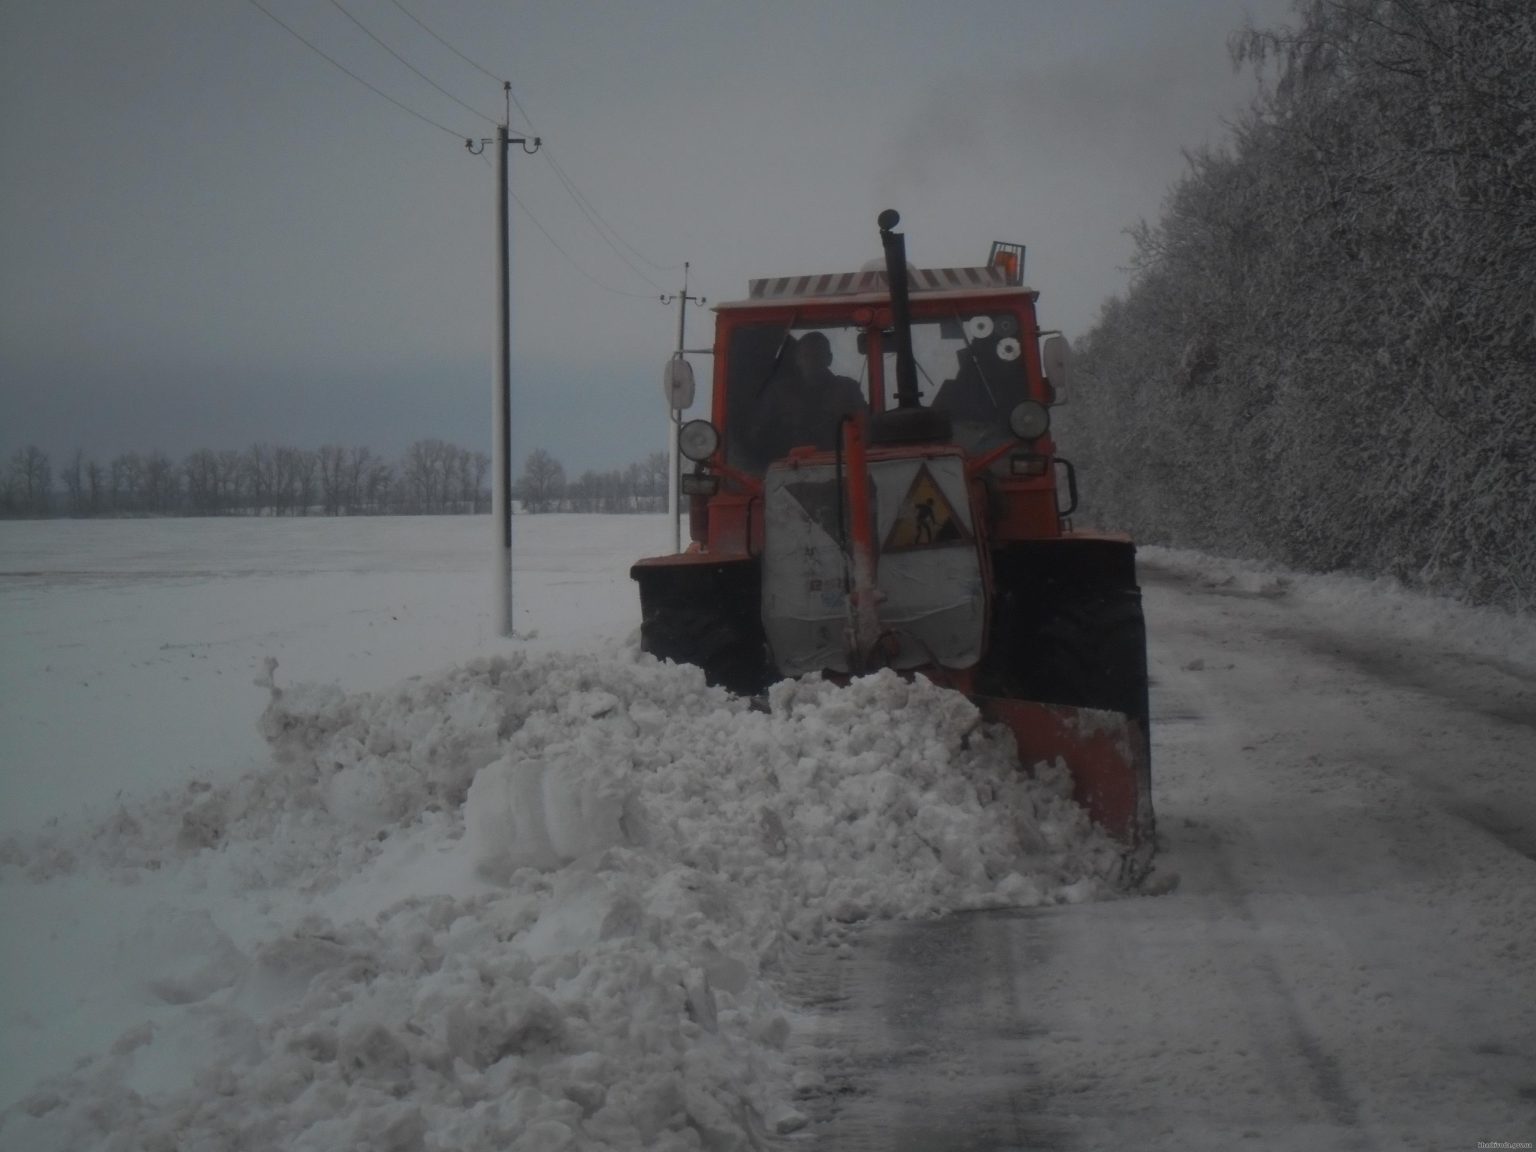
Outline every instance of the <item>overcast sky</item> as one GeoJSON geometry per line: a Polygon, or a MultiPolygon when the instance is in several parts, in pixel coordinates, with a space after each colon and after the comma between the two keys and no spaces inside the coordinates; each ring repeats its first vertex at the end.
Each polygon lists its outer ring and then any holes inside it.
{"type": "MultiPolygon", "coordinates": [[[[437,126],[409,116],[313,52],[247,0],[12,0],[0,5],[0,453],[36,441],[60,463],[78,447],[102,459],[123,450],[364,443],[392,454],[425,435],[490,450],[495,172],[461,140],[493,133],[501,87],[433,38],[411,16],[512,87],[548,147],[542,156],[513,151],[513,190],[563,252],[520,210],[513,216],[515,458],[544,445],[573,471],[622,465],[665,447],[660,369],[676,339],[676,309],[659,303],[692,261],[692,288],[716,300],[744,296],[747,277],[854,269],[878,254],[877,211],[898,208],[914,265],[981,263],[992,240],[1023,241],[1044,324],[1081,334],[1126,280],[1127,225],[1156,214],[1189,149],[1216,144],[1255,90],[1251,77],[1233,73],[1226,39],[1248,19],[1270,26],[1289,17],[1289,0],[1092,0],[776,2],[400,0],[261,0],[308,41],[437,126]],[[558,179],[551,157],[621,240],[606,244],[558,179]],[[346,12],[485,119],[440,94],[366,36],[346,12]]],[[[708,344],[709,313],[690,310],[689,345],[708,344]]]]}

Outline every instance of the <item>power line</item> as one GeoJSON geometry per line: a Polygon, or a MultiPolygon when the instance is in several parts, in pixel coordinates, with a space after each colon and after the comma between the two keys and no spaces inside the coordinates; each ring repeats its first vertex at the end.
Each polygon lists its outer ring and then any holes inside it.
{"type": "Polygon", "coordinates": [[[499,83],[503,83],[504,79],[475,62],[434,31],[401,4],[399,0],[391,0],[395,7],[451,52],[483,74],[499,83]]]}
{"type": "Polygon", "coordinates": [[[487,116],[450,93],[413,65],[370,30],[341,4],[339,0],[330,0],[331,4],[366,35],[414,74],[452,101],[479,118],[494,125],[496,121],[491,117],[487,116]]]}
{"type": "Polygon", "coordinates": [[[601,289],[619,295],[647,300],[651,299],[650,294],[636,292],[615,288],[599,280],[584,269],[560,246],[520,199],[508,190],[517,205],[552,245],[582,276],[601,289]]]}
{"type": "MultiPolygon", "coordinates": [[[[577,262],[542,224],[522,200],[509,187],[508,192],[510,197],[557,252],[582,276],[597,287],[613,294],[642,299],[651,299],[650,294],[634,292],[613,287],[596,278],[577,262]]],[[[486,164],[490,167],[490,160],[482,154],[486,164]]]]}
{"type": "MultiPolygon", "coordinates": [[[[546,144],[543,150],[544,156],[562,185],[598,235],[635,274],[659,291],[664,290],[633,264],[614,243],[614,238],[643,262],[661,271],[675,270],[678,265],[662,266],[648,259],[625,241],[618,231],[606,222],[555,160],[552,149],[546,144]]],[[[511,104],[517,108],[531,132],[538,134],[532,118],[517,96],[508,81],[503,81],[505,93],[511,104]]]]}
{"type": "Polygon", "coordinates": [[[599,237],[611,248],[620,260],[637,276],[659,291],[666,291],[635,264],[604,230],[604,224],[596,213],[589,205],[571,180],[551,157],[546,146],[545,155],[560,182],[599,237]]]}
{"type": "Polygon", "coordinates": [[[467,138],[463,133],[457,132],[403,104],[358,75],[312,43],[261,4],[259,0],[248,0],[252,5],[311,50],[341,71],[374,93],[408,114],[460,140],[467,138]]]}
{"type": "MultiPolygon", "coordinates": [[[[618,246],[622,247],[643,263],[658,271],[675,271],[680,265],[664,265],[650,259],[623,238],[621,233],[608,222],[555,160],[547,143],[543,151],[557,177],[598,234],[615,252],[623,263],[642,279],[660,292],[662,287],[634,265],[618,246]]],[[[414,15],[398,0],[390,0],[398,9],[446,48],[482,74],[501,83],[510,102],[518,111],[532,134],[538,135],[533,119],[506,80],[473,60],[414,15]]],[[[338,0],[330,1],[339,7],[338,0]]]]}
{"type": "MultiPolygon", "coordinates": [[[[606,221],[554,159],[546,146],[544,151],[558,180],[596,233],[634,274],[659,292],[666,292],[630,259],[620,245],[641,261],[660,271],[674,270],[678,265],[665,266],[649,259],[625,240],[618,230],[606,221]]],[[[341,71],[390,103],[420,120],[459,139],[466,139],[463,135],[405,105],[356,74],[312,43],[256,0],[249,0],[255,7],[302,43],[341,71]]],[[[336,0],[330,0],[333,6],[392,56],[435,89],[476,116],[491,123],[496,122],[447,92],[374,34],[336,0]]],[[[597,280],[572,258],[518,198],[512,193],[512,198],[557,251],[587,279],[605,291],[636,298],[649,298],[646,294],[614,288],[597,280]]],[[[441,43],[485,75],[495,78],[494,74],[474,62],[425,25],[396,0],[392,0],[395,6],[441,43]]],[[[505,80],[505,93],[533,131],[532,119],[505,80]]]]}
{"type": "Polygon", "coordinates": [[[530,130],[533,130],[533,123],[531,118],[522,104],[518,99],[508,83],[507,88],[507,94],[512,103],[518,110],[528,125],[530,130]]]}
{"type": "MultiPolygon", "coordinates": [[[[648,258],[625,240],[618,230],[608,223],[558,164],[547,147],[545,151],[546,158],[560,179],[578,202],[578,206],[601,226],[599,230],[606,228],[618,242],[642,262],[659,271],[673,271],[679,269],[680,265],[662,265],[648,258]]],[[[636,273],[659,289],[644,273],[635,268],[636,273]]],[[[630,264],[626,258],[625,263],[630,264]]]]}
{"type": "MultiPolygon", "coordinates": [[[[663,265],[651,260],[626,241],[616,228],[606,221],[555,160],[552,150],[547,145],[544,150],[545,157],[578,206],[593,224],[601,237],[613,247],[612,243],[604,233],[604,228],[624,247],[644,263],[659,271],[675,271],[681,265],[663,265]]],[[[532,119],[511,88],[505,81],[507,96],[523,117],[531,132],[535,131],[532,119]]],[[[660,291],[661,287],[633,265],[615,248],[621,260],[643,279],[660,291]]]]}

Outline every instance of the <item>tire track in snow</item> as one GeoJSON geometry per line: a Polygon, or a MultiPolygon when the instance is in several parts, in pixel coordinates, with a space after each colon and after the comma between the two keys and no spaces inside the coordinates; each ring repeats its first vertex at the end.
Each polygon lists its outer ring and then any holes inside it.
{"type": "MultiPolygon", "coordinates": [[[[1250,931],[1252,946],[1239,964],[1232,965],[1226,976],[1247,990],[1241,999],[1252,1017],[1251,1032],[1277,1076],[1277,1083],[1299,1110],[1306,1108],[1308,1097],[1321,1104],[1329,1120],[1342,1129],[1357,1130],[1361,1121],[1360,1103],[1337,1058],[1306,1019],[1291,983],[1285,978],[1273,952],[1264,945],[1265,928],[1233,871],[1228,848],[1213,839],[1208,846],[1208,858],[1220,897],[1220,906],[1211,910],[1215,916],[1234,915],[1250,931]]],[[[1363,1133],[1354,1133],[1343,1147],[1367,1150],[1376,1146],[1363,1133]]]]}
{"type": "Polygon", "coordinates": [[[801,1107],[815,1118],[809,1134],[815,1147],[851,1152],[960,1152],[971,1149],[1069,1150],[1084,1147],[1045,1107],[1044,1079],[1030,1044],[1041,1031],[1017,998],[1015,975],[1020,953],[1048,945],[1047,938],[1023,930],[1022,912],[957,913],[934,921],[871,925],[859,933],[852,948],[803,951],[789,967],[789,995],[814,1014],[801,1030],[796,1056],[825,1080],[801,1107]]]}

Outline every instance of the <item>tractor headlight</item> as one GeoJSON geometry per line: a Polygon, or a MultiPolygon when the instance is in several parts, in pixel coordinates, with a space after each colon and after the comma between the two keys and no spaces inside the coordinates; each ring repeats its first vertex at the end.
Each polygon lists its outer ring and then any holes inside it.
{"type": "Polygon", "coordinates": [[[678,434],[679,451],[690,460],[697,462],[705,461],[712,457],[718,449],[720,441],[718,430],[708,421],[703,419],[696,419],[682,425],[678,434]]]}
{"type": "Polygon", "coordinates": [[[1050,412],[1044,405],[1032,400],[1025,400],[1016,406],[1012,411],[1009,419],[1010,427],[1015,436],[1022,440],[1033,441],[1045,435],[1050,429],[1050,412]]]}

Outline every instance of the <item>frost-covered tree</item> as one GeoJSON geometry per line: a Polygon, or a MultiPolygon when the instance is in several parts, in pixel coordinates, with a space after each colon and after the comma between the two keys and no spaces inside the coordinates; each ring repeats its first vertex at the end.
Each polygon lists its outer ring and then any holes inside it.
{"type": "Polygon", "coordinates": [[[1147,538],[1275,559],[1306,567],[1389,574],[1512,604],[1536,604],[1536,276],[1536,19],[1528,0],[1311,0],[1298,6],[1295,28],[1241,34],[1234,53],[1267,77],[1266,94],[1222,149],[1194,156],[1157,222],[1135,228],[1135,279],[1124,299],[1110,303],[1079,349],[1079,386],[1061,416],[1062,441],[1079,458],[1089,513],[1147,538]]]}

